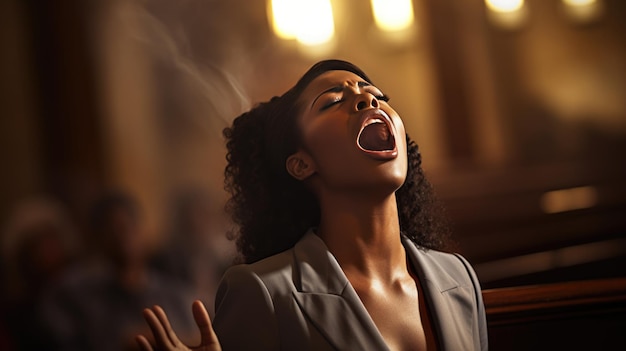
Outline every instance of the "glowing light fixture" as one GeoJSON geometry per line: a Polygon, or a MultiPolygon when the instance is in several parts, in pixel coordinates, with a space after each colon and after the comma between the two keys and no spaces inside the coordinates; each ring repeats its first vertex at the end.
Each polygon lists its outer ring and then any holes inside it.
{"type": "Polygon", "coordinates": [[[297,30],[298,20],[298,1],[288,0],[271,0],[271,12],[273,28],[276,35],[283,39],[295,39],[297,30]]]}
{"type": "Polygon", "coordinates": [[[524,0],[485,0],[487,7],[493,11],[498,12],[506,13],[515,12],[521,10],[524,5],[524,0]]]}
{"type": "Polygon", "coordinates": [[[564,6],[565,13],[569,16],[569,18],[576,22],[583,23],[591,22],[601,17],[603,13],[603,3],[599,0],[562,0],[562,3],[564,6]]]}
{"type": "Polygon", "coordinates": [[[334,24],[332,8],[330,0],[299,0],[302,3],[300,23],[298,27],[296,38],[300,43],[307,45],[319,45],[327,42],[331,40],[334,34],[334,24]]]}
{"type": "Polygon", "coordinates": [[[411,0],[371,0],[371,4],[376,25],[381,29],[387,31],[397,31],[407,29],[413,24],[414,20],[413,9],[411,0]]]}
{"type": "Polygon", "coordinates": [[[596,2],[598,0],[563,0],[563,3],[567,5],[574,6],[585,6],[590,5],[596,2]]]}
{"type": "Polygon", "coordinates": [[[524,0],[485,0],[485,3],[488,10],[487,16],[492,23],[500,27],[508,29],[515,29],[520,27],[525,23],[528,16],[528,12],[526,8],[524,0]]]}
{"type": "Polygon", "coordinates": [[[330,41],[334,35],[334,22],[332,8],[330,0],[271,0],[271,11],[273,27],[277,36],[284,39],[295,39],[300,43],[311,46],[323,44],[330,41]]]}
{"type": "Polygon", "coordinates": [[[598,201],[598,194],[596,188],[591,186],[584,186],[580,187],[550,191],[543,194],[541,198],[541,207],[545,213],[555,213],[587,208],[595,206],[598,201]]]}

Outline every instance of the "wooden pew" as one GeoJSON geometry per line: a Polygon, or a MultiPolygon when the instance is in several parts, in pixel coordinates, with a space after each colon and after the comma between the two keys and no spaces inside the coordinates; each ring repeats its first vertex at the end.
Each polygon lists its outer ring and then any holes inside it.
{"type": "Polygon", "coordinates": [[[613,278],[516,287],[489,289],[483,291],[489,331],[490,350],[626,350],[626,278],[613,278]]]}

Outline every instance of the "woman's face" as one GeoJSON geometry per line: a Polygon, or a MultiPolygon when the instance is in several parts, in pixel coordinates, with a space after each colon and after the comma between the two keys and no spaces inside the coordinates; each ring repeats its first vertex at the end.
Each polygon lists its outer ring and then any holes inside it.
{"type": "Polygon", "coordinates": [[[379,89],[352,72],[336,70],[326,72],[314,79],[304,91],[300,98],[302,113],[300,121],[303,149],[312,158],[317,178],[328,188],[337,191],[353,189],[381,189],[387,192],[393,192],[403,184],[407,171],[407,158],[405,129],[401,119],[387,102],[387,98],[379,89]]]}

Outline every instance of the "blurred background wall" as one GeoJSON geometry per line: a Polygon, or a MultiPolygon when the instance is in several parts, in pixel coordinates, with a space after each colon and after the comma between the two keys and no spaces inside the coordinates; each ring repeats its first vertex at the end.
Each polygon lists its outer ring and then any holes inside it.
{"type": "MultiPolygon", "coordinates": [[[[311,47],[275,36],[265,0],[58,0],[54,1],[6,0],[0,4],[0,91],[2,114],[0,121],[0,213],[3,226],[8,228],[20,203],[41,196],[53,198],[65,208],[78,233],[87,233],[88,207],[105,189],[124,189],[138,199],[144,211],[151,247],[158,248],[164,244],[175,198],[182,193],[198,192],[211,199],[208,211],[213,231],[222,234],[231,226],[221,210],[226,197],[222,187],[225,150],[220,131],[248,107],[286,91],[311,64],[322,58],[341,58],[358,64],[386,92],[424,154],[424,166],[452,220],[460,251],[474,264],[485,287],[623,275],[626,271],[626,45],[626,2],[619,0],[597,0],[588,14],[560,0],[527,0],[516,10],[495,12],[484,0],[412,0],[414,23],[400,32],[387,33],[375,26],[370,2],[362,0],[331,0],[335,34],[327,45],[311,47]]],[[[2,240],[5,258],[13,240],[4,229],[2,240]]]]}

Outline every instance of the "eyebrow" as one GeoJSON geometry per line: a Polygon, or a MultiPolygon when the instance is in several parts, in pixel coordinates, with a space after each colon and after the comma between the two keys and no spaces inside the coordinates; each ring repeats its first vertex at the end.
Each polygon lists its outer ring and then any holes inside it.
{"type": "MultiPolygon", "coordinates": [[[[331,92],[336,93],[343,91],[347,86],[344,84],[341,84],[334,86],[325,90],[318,95],[313,101],[311,105],[310,109],[312,109],[318,99],[322,96],[326,94],[331,92]]],[[[358,81],[356,85],[360,88],[368,86],[372,86],[372,84],[366,81],[358,81]]]]}

